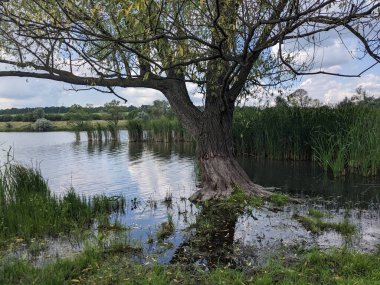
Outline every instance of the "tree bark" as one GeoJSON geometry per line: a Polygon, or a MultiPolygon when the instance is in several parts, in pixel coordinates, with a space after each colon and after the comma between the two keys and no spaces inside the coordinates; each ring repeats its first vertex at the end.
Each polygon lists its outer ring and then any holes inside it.
{"type": "Polygon", "coordinates": [[[237,161],[234,155],[233,145],[232,130],[234,107],[234,100],[226,101],[224,96],[207,96],[205,110],[202,112],[190,106],[193,106],[187,93],[185,84],[179,83],[173,83],[168,90],[164,92],[178,118],[183,125],[191,134],[194,138],[197,144],[197,157],[199,161],[201,176],[201,188],[189,198],[194,201],[203,201],[222,198],[231,195],[235,190],[240,189],[250,194],[254,194],[263,197],[267,197],[271,194],[264,187],[254,184],[237,161]]]}
{"type": "Polygon", "coordinates": [[[267,197],[271,194],[261,186],[254,184],[240,165],[235,157],[233,149],[232,126],[233,115],[234,109],[233,105],[226,108],[219,109],[220,105],[216,103],[208,108],[205,112],[201,120],[201,129],[197,138],[197,156],[199,161],[202,185],[200,189],[189,198],[193,201],[204,201],[214,199],[218,199],[229,196],[235,191],[239,189],[244,191],[248,194],[254,194],[263,197],[267,197]]]}

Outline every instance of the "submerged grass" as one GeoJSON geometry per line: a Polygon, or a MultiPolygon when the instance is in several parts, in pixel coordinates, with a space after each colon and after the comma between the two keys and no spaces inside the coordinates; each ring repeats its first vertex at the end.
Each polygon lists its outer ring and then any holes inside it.
{"type": "Polygon", "coordinates": [[[161,241],[167,238],[173,234],[175,229],[174,223],[173,220],[173,216],[170,214],[168,214],[167,219],[167,221],[162,223],[156,234],[158,240],[161,241]]]}
{"type": "Polygon", "coordinates": [[[334,230],[344,236],[349,236],[353,235],[356,231],[356,227],[352,224],[346,219],[342,222],[337,223],[324,221],[320,218],[322,218],[321,213],[313,212],[309,213],[309,217],[300,215],[296,215],[293,217],[309,231],[314,234],[318,234],[324,231],[334,230]]]}
{"type": "Polygon", "coordinates": [[[142,142],[143,140],[143,128],[142,123],[138,120],[130,120],[129,122],[128,120],[127,126],[129,141],[136,142],[142,142]]]}
{"type": "Polygon", "coordinates": [[[38,237],[50,236],[55,237],[61,234],[68,234],[72,231],[78,228],[83,229],[88,228],[93,224],[95,220],[106,215],[106,220],[111,213],[124,211],[125,205],[125,200],[120,197],[116,197],[96,196],[90,199],[77,195],[72,188],[60,198],[52,194],[46,182],[43,178],[38,170],[34,168],[28,168],[21,165],[8,163],[0,169],[0,238],[2,241],[13,238],[21,238],[27,240],[38,237]]]}

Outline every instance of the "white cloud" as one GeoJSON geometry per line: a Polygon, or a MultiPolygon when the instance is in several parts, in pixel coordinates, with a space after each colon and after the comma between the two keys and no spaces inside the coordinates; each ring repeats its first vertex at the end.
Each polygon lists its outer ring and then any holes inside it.
{"type": "Polygon", "coordinates": [[[305,78],[298,87],[307,90],[310,96],[328,104],[335,104],[340,101],[341,101],[346,97],[350,98],[354,94],[357,87],[361,86],[367,90],[370,94],[376,97],[380,97],[380,73],[378,74],[371,73],[363,76],[359,78],[345,78],[326,76],[316,76],[305,78]]]}

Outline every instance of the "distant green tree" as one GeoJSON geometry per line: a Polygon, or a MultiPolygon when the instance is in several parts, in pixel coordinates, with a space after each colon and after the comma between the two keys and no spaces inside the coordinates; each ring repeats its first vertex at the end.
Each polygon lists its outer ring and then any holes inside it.
{"type": "Polygon", "coordinates": [[[170,109],[169,103],[167,101],[161,100],[156,100],[153,102],[153,106],[150,107],[150,113],[151,113],[153,117],[158,118],[167,115],[170,109]]]}
{"type": "Polygon", "coordinates": [[[69,123],[71,125],[77,130],[84,130],[86,127],[88,119],[89,121],[90,116],[88,108],[85,108],[77,104],[73,104],[68,111],[65,116],[69,123]]]}
{"type": "Polygon", "coordinates": [[[32,112],[32,116],[34,120],[40,119],[45,117],[45,113],[43,108],[35,108],[32,112]]]}
{"type": "Polygon", "coordinates": [[[320,101],[317,99],[312,99],[312,98],[308,96],[308,92],[304,89],[298,89],[293,92],[287,96],[287,100],[290,106],[305,108],[308,107],[318,107],[322,105],[320,101]]]}
{"type": "Polygon", "coordinates": [[[124,117],[124,115],[123,110],[124,112],[123,105],[122,107],[120,101],[114,100],[110,101],[112,102],[107,103],[104,105],[104,109],[107,114],[107,120],[116,127],[118,126],[119,121],[123,119],[124,117]]]}

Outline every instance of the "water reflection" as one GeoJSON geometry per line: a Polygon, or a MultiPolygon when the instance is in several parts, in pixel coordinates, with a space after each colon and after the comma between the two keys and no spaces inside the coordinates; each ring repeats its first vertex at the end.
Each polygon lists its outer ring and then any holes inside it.
{"type": "Polygon", "coordinates": [[[366,207],[368,204],[380,202],[380,177],[363,177],[354,175],[333,179],[327,177],[321,168],[315,164],[308,162],[301,161],[297,162],[281,161],[256,160],[249,157],[242,157],[239,160],[243,167],[254,181],[259,184],[270,187],[278,187],[283,191],[303,197],[323,197],[330,200],[333,200],[342,205],[350,203],[360,207],[366,207]]]}
{"type": "MultiPolygon", "coordinates": [[[[75,141],[74,133],[60,133],[0,133],[0,140],[2,147],[13,146],[16,160],[25,164],[38,163],[44,177],[48,179],[52,190],[59,194],[73,186],[77,192],[86,195],[102,194],[126,196],[128,201],[136,200],[141,202],[139,206],[122,217],[122,222],[133,228],[134,238],[144,241],[151,232],[155,232],[158,225],[167,220],[168,211],[172,214],[176,224],[176,233],[168,239],[176,246],[167,255],[167,262],[176,250],[175,259],[187,258],[193,262],[204,262],[208,267],[222,260],[227,263],[236,264],[236,256],[242,253],[235,248],[237,244],[244,247],[248,245],[258,251],[263,252],[285,245],[308,242],[316,246],[325,247],[344,244],[342,237],[334,231],[313,236],[291,217],[295,214],[307,215],[308,207],[316,207],[331,214],[338,220],[348,215],[349,220],[358,227],[358,232],[352,243],[357,248],[372,249],[380,239],[379,205],[380,201],[380,178],[366,178],[351,176],[341,179],[331,180],[315,165],[305,162],[258,161],[251,158],[241,158],[241,163],[256,183],[266,186],[276,186],[289,193],[312,198],[308,205],[294,205],[285,207],[283,212],[274,213],[264,208],[255,210],[252,217],[228,217],[225,210],[212,214],[217,218],[212,221],[213,226],[204,231],[201,226],[201,220],[211,220],[206,218],[208,213],[203,210],[198,219],[190,203],[186,200],[196,189],[196,176],[194,170],[194,159],[195,147],[193,143],[159,143],[153,144],[128,142],[126,133],[122,131],[120,143],[111,142],[105,143],[96,142],[88,143],[82,133],[81,141],[75,141]],[[175,203],[170,210],[162,202],[168,192],[172,194],[175,203]],[[181,231],[187,228],[193,221],[195,225],[189,238],[181,231]],[[150,208],[148,201],[155,201],[157,207],[150,208]],[[190,255],[188,249],[195,253],[190,255]]],[[[6,152],[1,152],[0,161],[6,161],[6,152]]]]}
{"type": "Polygon", "coordinates": [[[237,211],[233,212],[218,204],[212,204],[202,208],[196,217],[196,223],[190,226],[193,230],[182,244],[176,250],[171,261],[173,263],[179,262],[182,264],[195,264],[202,265],[207,268],[213,268],[220,264],[224,265],[235,266],[233,246],[235,238],[235,228],[239,216],[237,211]]]}
{"type": "Polygon", "coordinates": [[[128,146],[128,150],[129,160],[132,161],[140,160],[142,158],[144,147],[142,143],[130,142],[129,142],[128,146]]]}

